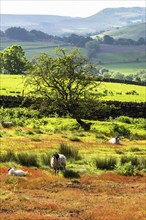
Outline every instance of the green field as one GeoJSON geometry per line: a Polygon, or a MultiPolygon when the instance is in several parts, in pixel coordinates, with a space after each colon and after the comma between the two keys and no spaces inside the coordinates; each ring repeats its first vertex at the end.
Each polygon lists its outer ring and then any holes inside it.
{"type": "MultiPolygon", "coordinates": [[[[1,44],[0,50],[6,49],[5,48],[13,45],[14,44],[22,45],[20,46],[24,49],[27,59],[31,60],[32,58],[36,56],[40,56],[42,54],[40,53],[45,53],[52,56],[54,55],[54,52],[55,48],[59,47],[63,47],[63,48],[67,46],[64,46],[64,45],[60,43],[44,42],[24,42],[9,40],[3,40],[2,39],[1,44]]],[[[73,48],[71,47],[67,47],[67,50],[69,51],[73,48]]]]}
{"type": "MultiPolygon", "coordinates": [[[[95,92],[105,95],[101,98],[104,100],[115,100],[124,101],[141,102],[145,102],[146,100],[146,89],[144,86],[134,85],[125,84],[119,83],[115,83],[103,82],[96,88],[95,92]],[[138,94],[133,95],[128,94],[128,95],[125,93],[133,91],[134,91],[138,94]],[[106,90],[106,94],[105,92],[106,90]]],[[[24,95],[27,92],[24,87],[24,77],[21,75],[6,75],[2,74],[4,75],[0,75],[1,82],[1,86],[0,91],[1,95],[13,95],[11,96],[22,95],[23,90],[25,92],[24,95]]]]}
{"type": "Polygon", "coordinates": [[[104,66],[110,70],[110,71],[114,71],[122,73],[125,75],[134,74],[141,70],[146,69],[146,64],[145,62],[141,62],[139,63],[131,63],[115,64],[107,64],[104,66]]]}

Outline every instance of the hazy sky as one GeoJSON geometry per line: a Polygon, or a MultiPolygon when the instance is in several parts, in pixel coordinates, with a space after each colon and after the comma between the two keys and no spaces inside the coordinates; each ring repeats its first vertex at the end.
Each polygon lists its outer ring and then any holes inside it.
{"type": "Polygon", "coordinates": [[[105,8],[126,7],[146,7],[146,5],[145,1],[141,0],[89,0],[40,0],[0,0],[0,10],[1,14],[39,14],[68,16],[75,17],[87,17],[96,13],[101,10],[105,8]]]}

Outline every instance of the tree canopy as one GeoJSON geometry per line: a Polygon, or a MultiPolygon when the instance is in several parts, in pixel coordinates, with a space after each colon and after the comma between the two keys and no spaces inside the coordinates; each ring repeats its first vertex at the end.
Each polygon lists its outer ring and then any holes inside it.
{"type": "Polygon", "coordinates": [[[23,74],[27,69],[29,65],[29,61],[26,58],[25,53],[20,45],[13,45],[9,47],[8,47],[1,52],[0,51],[0,56],[1,60],[0,65],[1,72],[5,73],[14,74],[23,74]]]}
{"type": "Polygon", "coordinates": [[[90,106],[94,107],[95,101],[94,93],[88,92],[98,85],[95,83],[94,68],[93,64],[89,63],[87,59],[80,54],[79,50],[73,50],[69,55],[65,49],[58,49],[54,52],[56,53],[56,57],[48,56],[47,54],[43,54],[39,57],[34,59],[33,62],[32,69],[28,72],[28,76],[26,80],[26,85],[30,86],[31,90],[31,94],[35,95],[35,97],[42,97],[45,101],[45,105],[41,105],[40,107],[46,105],[48,109],[52,107],[54,109],[59,109],[59,111],[65,114],[69,113],[71,117],[76,118],[81,118],[81,114],[82,115],[90,111],[90,106]]]}

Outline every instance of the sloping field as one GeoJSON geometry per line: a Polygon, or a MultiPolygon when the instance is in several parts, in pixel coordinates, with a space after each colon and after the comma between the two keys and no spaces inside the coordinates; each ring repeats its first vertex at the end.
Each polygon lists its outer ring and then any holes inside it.
{"type": "Polygon", "coordinates": [[[104,33],[99,35],[99,37],[103,37],[104,35],[108,35],[116,39],[120,38],[124,38],[129,39],[137,40],[142,37],[145,38],[145,29],[146,23],[141,23],[143,24],[132,25],[127,27],[123,27],[113,30],[104,32],[104,33]]]}

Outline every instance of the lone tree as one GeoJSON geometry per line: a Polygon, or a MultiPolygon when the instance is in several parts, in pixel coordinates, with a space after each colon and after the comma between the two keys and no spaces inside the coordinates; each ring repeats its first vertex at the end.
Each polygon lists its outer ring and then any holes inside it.
{"type": "Polygon", "coordinates": [[[88,124],[81,120],[86,114],[86,116],[90,115],[90,111],[93,111],[94,106],[97,104],[94,95],[90,92],[96,86],[94,73],[95,67],[89,63],[87,59],[80,54],[79,50],[73,50],[69,55],[65,49],[57,49],[55,52],[56,56],[53,57],[43,53],[40,57],[34,59],[33,62],[32,69],[28,73],[26,81],[26,85],[30,87],[31,93],[30,91],[31,96],[36,97],[41,97],[41,102],[38,108],[46,108],[55,112],[59,112],[63,115],[69,114],[71,118],[75,118],[78,122],[85,130],[89,130],[91,125],[89,122],[88,124]]]}
{"type": "Polygon", "coordinates": [[[20,45],[15,44],[9,47],[8,47],[1,52],[1,57],[2,59],[1,64],[1,68],[3,71],[3,73],[16,74],[23,74],[28,68],[30,64],[28,60],[26,58],[25,53],[20,45]]]}

